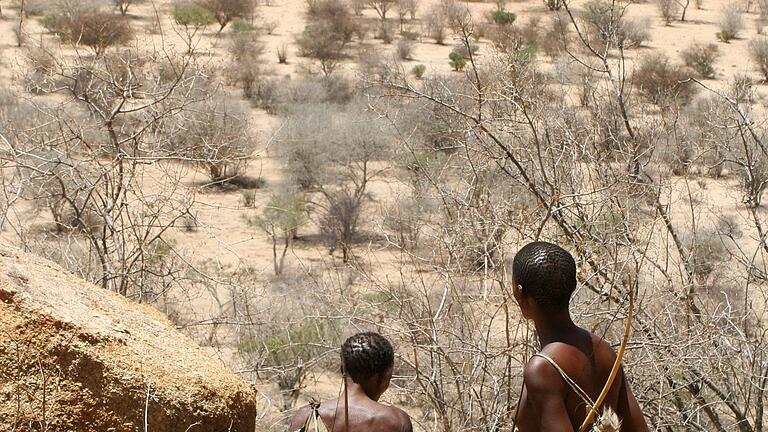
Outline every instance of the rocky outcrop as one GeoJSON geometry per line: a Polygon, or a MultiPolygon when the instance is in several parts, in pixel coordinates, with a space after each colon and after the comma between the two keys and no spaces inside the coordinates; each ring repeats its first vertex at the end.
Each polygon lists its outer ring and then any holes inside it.
{"type": "Polygon", "coordinates": [[[256,392],[252,385],[239,379],[219,362],[210,358],[190,339],[180,334],[162,314],[152,308],[134,303],[114,293],[101,289],[70,274],[51,262],[0,243],[0,431],[148,431],[152,432],[189,431],[254,431],[256,415],[256,392]]]}

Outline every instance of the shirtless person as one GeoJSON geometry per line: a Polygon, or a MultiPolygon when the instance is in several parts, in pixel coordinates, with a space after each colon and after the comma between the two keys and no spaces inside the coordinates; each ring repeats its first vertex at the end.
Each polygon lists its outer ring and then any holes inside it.
{"type": "MultiPolygon", "coordinates": [[[[521,432],[555,432],[578,431],[587,414],[586,403],[566,381],[557,367],[580,387],[592,401],[597,399],[607,381],[617,355],[605,340],[574,324],[569,313],[569,301],[576,287],[576,266],[573,257],[561,247],[546,242],[535,242],[525,246],[515,256],[512,267],[514,289],[514,295],[524,317],[533,321],[542,348],[540,352],[529,360],[524,369],[524,386],[515,422],[521,432]]],[[[598,416],[604,407],[612,408],[622,421],[621,431],[649,431],[637,402],[621,370],[617,376],[604,403],[598,410],[598,416]]]]}
{"type": "MultiPolygon", "coordinates": [[[[383,393],[388,389],[394,366],[394,350],[389,341],[378,333],[366,332],[353,335],[345,341],[341,350],[342,367],[346,374],[349,408],[349,432],[412,432],[411,420],[405,412],[398,408],[381,404],[377,402],[383,393]]],[[[323,422],[330,432],[344,432],[345,412],[344,394],[340,398],[320,403],[319,412],[323,422]]],[[[289,431],[297,431],[303,427],[312,411],[308,405],[297,411],[292,420],[289,431]]]]}

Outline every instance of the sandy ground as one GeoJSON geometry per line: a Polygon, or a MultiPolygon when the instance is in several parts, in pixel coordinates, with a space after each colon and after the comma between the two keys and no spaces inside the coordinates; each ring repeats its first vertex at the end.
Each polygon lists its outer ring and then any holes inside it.
{"type": "MultiPolygon", "coordinates": [[[[177,231],[171,235],[181,250],[193,256],[196,263],[213,262],[222,269],[253,268],[261,277],[268,278],[273,268],[269,238],[257,229],[246,224],[243,217],[259,211],[282,180],[280,164],[262,147],[250,165],[248,174],[265,180],[265,187],[256,191],[255,208],[244,208],[242,192],[201,191],[197,193],[195,211],[201,225],[195,232],[177,231]]],[[[652,39],[646,46],[628,51],[630,61],[643,53],[659,49],[678,61],[680,51],[695,41],[716,43],[722,56],[717,65],[717,79],[709,81],[715,87],[722,87],[735,74],[747,74],[756,79],[761,78],[748,60],[747,45],[750,39],[757,36],[755,28],[756,13],[744,14],[745,27],[740,38],[728,44],[718,42],[715,35],[721,11],[729,2],[705,0],[702,10],[690,5],[687,21],[664,26],[654,3],[637,3],[629,5],[628,14],[633,17],[650,17],[652,39]]],[[[264,63],[275,76],[300,74],[309,64],[308,59],[298,58],[295,38],[304,28],[304,2],[300,0],[274,0],[271,4],[259,6],[255,23],[277,22],[277,26],[271,35],[261,35],[260,40],[264,45],[264,63]],[[289,48],[288,65],[278,65],[276,50],[284,44],[289,48]]],[[[690,182],[691,196],[684,184],[678,183],[669,199],[675,210],[673,216],[676,220],[689,221],[690,212],[686,204],[692,195],[701,205],[698,211],[707,219],[724,214],[744,217],[735,181],[703,179],[690,182]]],[[[169,18],[170,0],[145,3],[132,7],[130,14],[137,30],[136,43],[141,49],[183,51],[186,47],[169,18]],[[156,9],[161,17],[163,34],[150,34],[143,29],[151,25],[156,9]]],[[[20,90],[24,67],[24,52],[15,46],[16,12],[3,1],[4,18],[0,22],[0,87],[20,90]]],[[[404,63],[406,71],[416,64],[427,65],[427,74],[452,74],[447,58],[452,44],[442,46],[424,38],[415,45],[414,59],[404,63]]],[[[398,275],[398,253],[377,244],[358,245],[357,253],[363,256],[372,274],[382,279],[398,275]]],[[[301,244],[289,252],[288,266],[321,269],[341,265],[339,256],[330,256],[323,246],[301,244]]],[[[208,56],[211,63],[221,63],[226,55],[225,47],[228,29],[219,37],[212,26],[200,36],[198,48],[208,56]]],[[[375,201],[367,210],[372,216],[403,188],[394,178],[385,178],[374,183],[371,188],[375,201]]],[[[524,22],[534,16],[546,16],[550,14],[539,0],[510,2],[506,9],[518,13],[518,20],[524,22]]],[[[255,133],[265,142],[279,120],[254,108],[252,115],[255,133]]],[[[338,376],[317,375],[310,385],[311,393],[323,397],[331,397],[338,388],[338,376]]],[[[26,27],[29,39],[56,46],[56,39],[42,33],[36,18],[31,18],[26,27]]],[[[216,304],[204,297],[195,301],[194,318],[202,319],[216,314],[216,304]]],[[[184,182],[192,188],[207,180],[205,174],[190,168],[182,168],[184,182]]],[[[484,21],[483,14],[494,7],[493,3],[466,3],[467,8],[478,21],[484,21]]],[[[370,39],[365,43],[391,54],[396,44],[385,45],[379,40],[370,39]]],[[[147,173],[146,184],[153,184],[153,176],[164,176],[164,170],[151,168],[147,173]]],[[[47,216],[36,214],[33,220],[21,221],[27,224],[47,224],[47,216]]],[[[221,350],[215,353],[226,360],[232,360],[232,350],[221,350]]],[[[345,73],[354,74],[355,66],[351,60],[345,66],[345,73]]],[[[419,12],[427,10],[432,1],[422,0],[419,12]]],[[[418,19],[406,25],[416,28],[422,25],[418,19]]],[[[370,21],[377,19],[369,9],[365,14],[370,21]]],[[[304,230],[305,234],[312,234],[316,229],[311,225],[304,230]]],[[[367,222],[372,229],[376,217],[369,217],[367,222]]],[[[267,394],[275,395],[269,386],[262,386],[267,394]]],[[[583,2],[577,0],[572,6],[576,11],[583,2]]],[[[758,92],[766,92],[765,84],[760,84],[758,92]]],[[[485,52],[481,41],[481,55],[485,52]]]]}

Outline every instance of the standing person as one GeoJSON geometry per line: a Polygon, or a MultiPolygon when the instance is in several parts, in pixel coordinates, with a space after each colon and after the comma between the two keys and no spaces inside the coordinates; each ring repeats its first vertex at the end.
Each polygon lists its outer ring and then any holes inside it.
{"type": "Polygon", "coordinates": [[[298,410],[292,419],[289,431],[302,431],[310,425],[317,425],[322,432],[324,426],[329,432],[413,432],[410,418],[404,411],[396,407],[385,405],[378,402],[382,394],[388,389],[394,368],[394,350],[389,341],[378,333],[365,332],[353,335],[344,342],[341,349],[342,370],[346,381],[346,396],[316,404],[305,406],[298,410]],[[348,431],[345,427],[345,414],[348,415],[348,431]],[[348,402],[348,409],[345,413],[345,398],[348,402]]]}
{"type": "MultiPolygon", "coordinates": [[[[533,321],[542,350],[530,359],[524,369],[524,385],[515,420],[520,432],[564,432],[577,431],[586,418],[589,407],[598,397],[608,380],[617,355],[606,341],[575,324],[569,314],[569,301],[577,285],[575,260],[569,253],[559,246],[544,242],[534,242],[525,246],[515,255],[512,266],[514,295],[524,317],[533,321]]],[[[598,412],[608,407],[617,414],[621,422],[621,431],[648,431],[648,427],[622,370],[620,370],[598,412]]]]}

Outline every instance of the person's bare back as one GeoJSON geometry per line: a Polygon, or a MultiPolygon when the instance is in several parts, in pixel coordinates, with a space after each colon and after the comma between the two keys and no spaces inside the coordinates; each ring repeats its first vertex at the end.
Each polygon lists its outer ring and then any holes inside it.
{"type": "MultiPolygon", "coordinates": [[[[569,385],[561,374],[567,375],[593,402],[597,399],[608,379],[617,356],[607,341],[578,327],[573,339],[566,342],[551,342],[540,351],[543,356],[535,355],[529,360],[524,371],[525,386],[521,399],[517,425],[521,431],[536,430],[550,430],[539,424],[546,417],[556,421],[549,412],[542,412],[541,407],[547,405],[545,398],[562,400],[564,410],[571,428],[575,431],[584,422],[588,407],[586,401],[569,385]],[[550,360],[558,366],[551,364],[550,360]]],[[[600,409],[611,408],[623,422],[622,431],[643,431],[647,430],[635,398],[625,381],[624,372],[620,371],[613,383],[600,409]]]]}
{"type": "MultiPolygon", "coordinates": [[[[322,402],[318,409],[322,422],[330,432],[412,432],[412,424],[409,416],[401,409],[379,403],[379,399],[389,386],[394,366],[394,351],[387,339],[376,333],[367,332],[357,334],[347,339],[342,346],[342,364],[345,375],[345,384],[346,397],[322,402]],[[345,399],[350,403],[346,412],[349,418],[348,429],[345,424],[345,399]]],[[[288,431],[294,432],[302,429],[313,412],[311,406],[306,406],[295,412],[288,431]]]]}
{"type": "MultiPolygon", "coordinates": [[[[399,408],[385,405],[369,400],[351,400],[349,410],[349,432],[358,431],[383,432],[411,432],[412,428],[409,416],[399,408]]],[[[343,399],[335,399],[322,402],[319,408],[319,412],[323,422],[330,432],[344,432],[344,404],[343,399]]],[[[308,405],[297,412],[292,423],[291,431],[295,431],[301,428],[312,411],[308,405]]]]}
{"type": "MultiPolygon", "coordinates": [[[[514,258],[513,271],[514,295],[524,317],[533,321],[541,344],[541,351],[530,359],[524,369],[524,385],[515,419],[516,425],[521,432],[565,432],[579,430],[587,415],[587,411],[597,398],[608,381],[617,355],[606,341],[575,325],[571,319],[568,306],[576,285],[576,266],[572,256],[560,247],[549,243],[535,242],[523,247],[514,258]]],[[[621,420],[621,431],[633,431],[644,432],[648,429],[639,406],[627,382],[624,371],[620,370],[598,412],[610,407],[621,420]]]]}

